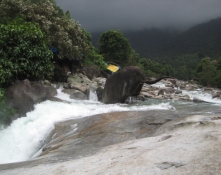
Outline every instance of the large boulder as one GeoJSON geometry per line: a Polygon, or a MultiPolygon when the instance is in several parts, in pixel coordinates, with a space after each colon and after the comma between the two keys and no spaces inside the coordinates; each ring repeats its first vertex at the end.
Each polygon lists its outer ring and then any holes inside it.
{"type": "Polygon", "coordinates": [[[107,78],[104,89],[102,98],[103,102],[107,104],[114,103],[124,103],[128,96],[137,96],[139,93],[141,89],[143,84],[140,83],[145,80],[145,76],[144,75],[138,67],[132,66],[128,66],[113,74],[107,78]]]}
{"type": "Polygon", "coordinates": [[[23,115],[28,112],[34,109],[34,104],[39,103],[43,101],[51,98],[55,96],[57,93],[56,89],[53,86],[49,85],[44,85],[39,82],[31,82],[27,79],[23,80],[18,83],[11,86],[7,89],[6,94],[7,101],[10,107],[16,109],[19,115],[23,115]]]}
{"type": "Polygon", "coordinates": [[[128,66],[113,74],[107,78],[104,89],[102,97],[102,101],[107,104],[116,103],[124,103],[126,99],[130,96],[135,96],[139,95],[140,92],[144,83],[151,84],[153,84],[163,79],[164,78],[169,78],[167,77],[162,77],[156,80],[150,81],[146,80],[144,75],[139,67],[133,66],[128,66]]]}
{"type": "Polygon", "coordinates": [[[87,90],[96,91],[97,87],[98,87],[96,82],[91,81],[88,77],[82,74],[76,74],[69,76],[69,77],[67,81],[69,85],[70,90],[71,89],[75,89],[80,91],[84,93],[86,93],[87,90]]]}
{"type": "Polygon", "coordinates": [[[70,89],[74,89],[80,91],[84,94],[85,94],[87,99],[91,99],[90,98],[91,93],[95,93],[96,95],[96,90],[98,87],[98,86],[97,82],[93,81],[90,80],[86,75],[80,74],[73,74],[75,75],[70,75],[67,81],[68,81],[68,87],[66,88],[70,89]]]}

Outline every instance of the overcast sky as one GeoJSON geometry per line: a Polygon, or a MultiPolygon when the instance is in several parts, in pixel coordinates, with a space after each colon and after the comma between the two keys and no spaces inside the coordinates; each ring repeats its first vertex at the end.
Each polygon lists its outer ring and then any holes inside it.
{"type": "Polygon", "coordinates": [[[154,27],[159,28],[175,28],[179,29],[184,30],[196,24],[202,23],[221,16],[221,0],[56,0],[58,6],[59,6],[65,11],[69,10],[73,19],[77,20],[81,25],[85,29],[90,32],[99,31],[103,31],[112,29],[131,30],[141,30],[145,28],[150,28],[154,27]]]}

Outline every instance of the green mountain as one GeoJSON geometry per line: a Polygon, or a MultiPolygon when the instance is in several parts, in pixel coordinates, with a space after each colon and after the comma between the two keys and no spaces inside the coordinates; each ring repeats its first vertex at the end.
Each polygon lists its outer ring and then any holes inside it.
{"type": "MultiPolygon", "coordinates": [[[[141,58],[150,58],[154,60],[159,61],[172,62],[170,61],[177,58],[180,56],[191,54],[197,54],[201,57],[207,56],[213,58],[211,59],[216,59],[221,56],[221,18],[217,18],[205,23],[199,24],[195,26],[184,32],[178,32],[173,30],[157,29],[153,28],[151,29],[147,29],[140,31],[131,31],[123,32],[124,36],[128,39],[131,44],[132,48],[139,54],[141,58]]],[[[97,43],[100,33],[92,33],[92,41],[95,46],[97,46],[97,43]]]]}
{"type": "Polygon", "coordinates": [[[212,58],[215,59],[221,56],[221,18],[217,18],[210,21],[206,23],[200,24],[193,27],[187,31],[182,33],[178,35],[173,39],[171,41],[168,45],[164,45],[163,48],[160,48],[160,52],[164,52],[167,56],[178,56],[188,54],[192,54],[197,53],[202,57],[207,56],[212,58]]]}

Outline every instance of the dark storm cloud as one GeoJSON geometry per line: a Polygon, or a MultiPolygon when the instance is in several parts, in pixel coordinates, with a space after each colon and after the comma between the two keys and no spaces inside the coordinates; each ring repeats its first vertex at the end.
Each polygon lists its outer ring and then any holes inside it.
{"type": "Polygon", "coordinates": [[[160,28],[175,28],[179,29],[184,30],[196,24],[208,21],[209,20],[221,16],[221,0],[56,0],[57,4],[65,11],[69,10],[73,19],[78,20],[82,27],[89,31],[96,31],[113,29],[130,30],[141,30],[144,28],[149,28],[153,27],[160,28]]]}

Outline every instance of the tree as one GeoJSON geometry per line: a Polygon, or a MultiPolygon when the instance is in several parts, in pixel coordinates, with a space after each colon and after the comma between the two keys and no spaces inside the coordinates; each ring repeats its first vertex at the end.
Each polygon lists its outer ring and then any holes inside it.
{"type": "Polygon", "coordinates": [[[123,35],[121,31],[117,30],[111,30],[101,34],[100,38],[98,43],[99,45],[98,49],[100,54],[104,56],[105,61],[110,62],[114,62],[121,65],[122,66],[127,64],[129,60],[129,57],[132,51],[132,49],[129,42],[123,35]]]}
{"type": "Polygon", "coordinates": [[[44,34],[42,32],[38,26],[31,23],[25,22],[21,19],[17,19],[14,21],[6,25],[4,24],[0,24],[0,80],[0,84],[6,82],[10,80],[29,78],[49,78],[52,76],[54,67],[52,61],[52,52],[48,48],[44,34]]]}
{"type": "Polygon", "coordinates": [[[78,56],[85,52],[88,47],[87,43],[85,43],[86,38],[85,34],[82,30],[79,23],[74,20],[69,18],[70,16],[68,13],[64,14],[62,10],[57,6],[56,7],[55,1],[51,0],[32,0],[33,2],[30,0],[1,0],[0,7],[0,17],[1,21],[9,20],[14,19],[19,16],[24,18],[28,22],[34,23],[38,23],[41,30],[45,35],[48,47],[52,46],[57,48],[59,52],[58,51],[57,59],[62,59],[67,58],[72,59],[78,56]]]}
{"type": "Polygon", "coordinates": [[[214,62],[209,59],[211,58],[203,58],[199,63],[197,66],[196,73],[197,77],[199,81],[199,83],[200,83],[205,86],[212,86],[216,85],[215,78],[218,74],[218,72],[216,66],[215,64],[214,66],[214,62]]]}
{"type": "Polygon", "coordinates": [[[138,65],[146,76],[150,76],[149,77],[154,75],[154,73],[155,72],[151,71],[151,66],[153,63],[153,61],[149,60],[148,60],[145,58],[141,58],[139,61],[138,65]]]}

